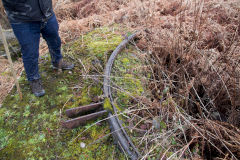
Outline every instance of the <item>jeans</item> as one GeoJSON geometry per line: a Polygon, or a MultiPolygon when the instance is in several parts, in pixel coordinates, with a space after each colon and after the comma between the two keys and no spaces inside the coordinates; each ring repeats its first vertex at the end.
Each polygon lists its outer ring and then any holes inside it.
{"type": "Polygon", "coordinates": [[[46,40],[49,50],[51,57],[52,64],[56,64],[62,59],[61,50],[61,40],[58,33],[59,28],[57,20],[55,15],[53,15],[48,21],[44,22],[25,22],[11,23],[11,25],[13,29],[15,35],[18,40],[21,47],[22,57],[28,81],[32,81],[35,80],[40,79],[39,69],[38,66],[39,50],[40,34],[42,34],[42,37],[46,40]]]}

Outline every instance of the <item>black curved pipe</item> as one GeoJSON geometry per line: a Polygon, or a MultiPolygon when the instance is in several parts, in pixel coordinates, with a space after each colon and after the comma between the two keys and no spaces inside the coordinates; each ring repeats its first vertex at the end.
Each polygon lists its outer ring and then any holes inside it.
{"type": "Polygon", "coordinates": [[[117,109],[113,102],[113,97],[112,97],[110,77],[111,75],[112,66],[115,60],[117,55],[124,49],[131,39],[132,40],[136,35],[136,33],[134,33],[122,41],[120,44],[114,51],[111,55],[106,65],[105,71],[104,74],[104,92],[105,98],[109,98],[112,106],[113,107],[114,115],[111,113],[108,114],[108,122],[110,126],[114,140],[116,141],[120,148],[123,152],[127,153],[129,157],[133,160],[136,160],[140,158],[141,156],[137,149],[126,132],[117,116],[117,109]]]}

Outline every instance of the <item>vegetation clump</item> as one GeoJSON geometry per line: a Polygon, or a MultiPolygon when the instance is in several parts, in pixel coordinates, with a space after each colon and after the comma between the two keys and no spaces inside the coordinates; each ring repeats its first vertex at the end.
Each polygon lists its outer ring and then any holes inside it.
{"type": "MultiPolygon", "coordinates": [[[[110,28],[99,28],[85,35],[81,38],[64,46],[65,54],[65,58],[72,59],[76,64],[74,71],[60,71],[52,70],[49,56],[41,57],[40,64],[40,72],[42,76],[43,85],[46,91],[45,97],[37,98],[31,94],[28,86],[25,74],[20,78],[20,83],[24,97],[21,102],[15,88],[11,92],[4,101],[3,105],[0,109],[0,124],[1,128],[0,133],[1,136],[0,141],[0,156],[4,159],[14,159],[17,157],[20,159],[54,159],[58,158],[67,159],[116,159],[114,158],[124,159],[121,153],[114,145],[112,141],[110,131],[106,122],[100,120],[87,123],[86,125],[72,130],[67,130],[61,127],[61,121],[68,119],[64,114],[65,109],[77,107],[102,100],[103,95],[102,86],[102,76],[104,65],[109,55],[121,41],[122,38],[110,28]]],[[[111,111],[111,105],[107,106],[111,111]]],[[[106,107],[106,99],[104,105],[106,107]]]]}

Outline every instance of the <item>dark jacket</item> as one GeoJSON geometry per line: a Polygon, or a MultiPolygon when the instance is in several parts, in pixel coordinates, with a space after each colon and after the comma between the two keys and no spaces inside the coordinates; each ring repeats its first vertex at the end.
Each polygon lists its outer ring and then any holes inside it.
{"type": "Polygon", "coordinates": [[[50,18],[53,14],[52,4],[52,0],[2,0],[3,4],[8,16],[10,23],[22,22],[37,21],[45,21],[50,18]]]}

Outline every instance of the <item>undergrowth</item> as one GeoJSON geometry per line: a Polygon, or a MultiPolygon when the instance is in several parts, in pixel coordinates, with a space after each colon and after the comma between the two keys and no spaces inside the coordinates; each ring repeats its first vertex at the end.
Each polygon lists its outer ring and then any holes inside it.
{"type": "MultiPolygon", "coordinates": [[[[40,72],[42,77],[43,85],[46,91],[46,95],[40,98],[38,98],[31,94],[25,74],[20,78],[20,84],[24,96],[21,102],[15,88],[11,92],[4,101],[3,105],[0,109],[0,124],[1,128],[0,133],[1,137],[0,154],[1,159],[105,159],[124,159],[124,156],[113,143],[107,122],[99,120],[90,122],[85,125],[72,130],[68,130],[61,127],[61,122],[68,118],[63,114],[66,109],[101,101],[103,97],[102,85],[104,64],[105,64],[109,56],[122,39],[121,35],[115,34],[112,28],[101,28],[93,31],[70,43],[65,45],[63,50],[65,58],[74,62],[76,66],[73,71],[52,70],[50,62],[50,56],[45,56],[41,57],[40,64],[40,72]]],[[[120,63],[123,60],[119,59],[120,63]]]]}

